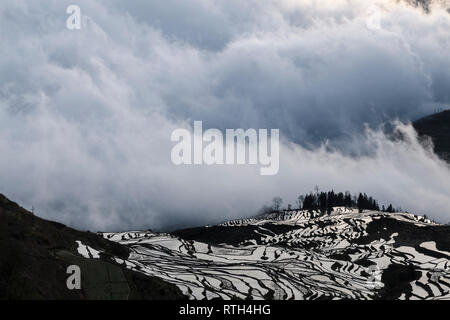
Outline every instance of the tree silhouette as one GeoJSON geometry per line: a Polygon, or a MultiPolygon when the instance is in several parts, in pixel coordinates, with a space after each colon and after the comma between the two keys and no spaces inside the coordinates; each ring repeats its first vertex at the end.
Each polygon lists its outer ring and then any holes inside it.
{"type": "Polygon", "coordinates": [[[278,197],[274,197],[272,201],[273,205],[272,207],[274,211],[279,211],[282,203],[283,201],[281,197],[277,196],[278,197]]]}
{"type": "MultiPolygon", "coordinates": [[[[377,201],[373,197],[369,196],[365,193],[359,193],[358,195],[352,196],[349,191],[337,193],[333,190],[326,192],[319,192],[319,188],[317,186],[308,194],[298,196],[296,201],[299,209],[312,211],[313,210],[319,211],[323,214],[330,214],[333,210],[334,207],[338,207],[357,208],[361,212],[364,210],[380,211],[380,207],[377,201]]],[[[280,197],[275,197],[273,200],[273,210],[278,211],[280,208],[282,201],[280,197]]],[[[382,207],[382,211],[392,213],[396,212],[391,203],[386,209],[384,205],[382,207]]]]}

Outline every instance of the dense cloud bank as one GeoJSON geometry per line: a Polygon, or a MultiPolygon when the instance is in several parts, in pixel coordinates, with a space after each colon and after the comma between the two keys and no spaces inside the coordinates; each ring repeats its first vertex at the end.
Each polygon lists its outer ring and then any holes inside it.
{"type": "Polygon", "coordinates": [[[444,2],[430,6],[430,13],[396,1],[369,2],[352,0],[324,1],[302,0],[258,1],[254,0],[130,1],[77,1],[83,16],[82,30],[69,30],[65,27],[70,1],[42,0],[38,1],[4,0],[0,7],[0,39],[2,43],[0,101],[0,191],[28,207],[34,206],[38,214],[78,227],[92,229],[166,228],[215,222],[229,218],[252,214],[275,195],[281,195],[287,203],[317,185],[324,189],[365,191],[385,202],[390,202],[446,222],[450,219],[450,175],[448,167],[416,142],[410,127],[402,127],[411,139],[393,142],[374,129],[388,119],[412,120],[450,103],[450,18],[444,2]],[[179,127],[191,128],[194,120],[202,120],[206,128],[279,128],[282,141],[279,175],[271,177],[260,177],[256,166],[175,167],[170,160],[170,132],[179,127]],[[379,23],[370,28],[375,9],[379,23]]]}

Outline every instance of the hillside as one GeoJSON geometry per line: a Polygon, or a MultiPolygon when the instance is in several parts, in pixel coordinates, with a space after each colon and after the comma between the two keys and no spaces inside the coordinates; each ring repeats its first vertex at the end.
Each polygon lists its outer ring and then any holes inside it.
{"type": "Polygon", "coordinates": [[[254,218],[229,221],[219,225],[179,230],[171,233],[156,233],[149,231],[134,231],[97,234],[77,231],[60,224],[39,218],[0,195],[0,298],[5,299],[269,299],[289,300],[296,299],[450,299],[450,226],[437,224],[425,218],[408,213],[392,213],[334,206],[329,214],[314,210],[292,210],[267,213],[254,218]],[[82,290],[68,290],[66,286],[66,267],[73,264],[80,266],[82,273],[82,290]]]}
{"type": "Polygon", "coordinates": [[[170,234],[147,232],[104,233],[104,237],[134,249],[128,260],[128,266],[147,274],[159,277],[176,285],[192,299],[313,299],[450,299],[450,226],[438,225],[425,218],[407,213],[392,213],[365,210],[362,214],[356,209],[335,207],[330,215],[308,210],[275,212],[252,219],[230,221],[220,225],[180,230],[170,234]]]}
{"type": "Polygon", "coordinates": [[[427,136],[431,138],[433,142],[434,146],[434,150],[436,154],[446,161],[450,162],[450,110],[442,112],[425,117],[418,120],[413,123],[414,127],[419,134],[419,135],[423,137],[427,136]]]}
{"type": "Polygon", "coordinates": [[[116,262],[112,257],[128,258],[130,249],[119,244],[106,240],[94,233],[76,231],[61,224],[39,218],[0,194],[0,299],[179,299],[184,297],[176,287],[157,278],[148,276],[128,269],[116,262]],[[68,290],[66,284],[67,277],[66,270],[69,265],[78,265],[81,270],[81,290],[68,290]],[[99,251],[101,255],[96,259],[83,258],[81,244],[86,245],[99,251]]]}

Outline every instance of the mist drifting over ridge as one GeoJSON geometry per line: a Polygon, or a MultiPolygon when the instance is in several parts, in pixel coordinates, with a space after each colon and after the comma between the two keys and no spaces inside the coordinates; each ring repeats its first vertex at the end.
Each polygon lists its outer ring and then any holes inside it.
{"type": "Polygon", "coordinates": [[[450,104],[450,16],[443,5],[432,6],[429,14],[418,8],[394,1],[373,1],[381,13],[381,30],[370,30],[366,25],[370,3],[366,1],[191,1],[77,1],[84,17],[82,30],[72,31],[65,29],[67,1],[7,1],[0,6],[0,38],[2,42],[0,102],[0,191],[28,207],[34,206],[38,214],[85,229],[120,230],[149,227],[155,229],[216,222],[252,214],[275,195],[283,197],[286,203],[294,203],[295,197],[318,185],[322,188],[370,193],[383,203],[393,202],[412,212],[424,213],[442,222],[450,221],[450,173],[447,165],[418,144],[411,127],[398,125],[408,138],[404,141],[390,141],[380,131],[364,129],[395,119],[409,121],[432,112],[436,107],[450,104]],[[272,177],[261,177],[254,166],[227,166],[175,167],[170,160],[170,133],[178,127],[190,128],[194,120],[202,120],[205,126],[217,128],[280,128],[282,142],[279,173],[272,177]],[[361,149],[372,151],[371,156],[351,157],[361,149]],[[320,145],[325,141],[336,150],[331,152],[320,145]]]}

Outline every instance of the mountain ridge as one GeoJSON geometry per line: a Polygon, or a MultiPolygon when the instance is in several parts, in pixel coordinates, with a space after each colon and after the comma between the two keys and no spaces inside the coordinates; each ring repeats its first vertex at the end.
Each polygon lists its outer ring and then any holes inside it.
{"type": "Polygon", "coordinates": [[[181,299],[185,298],[176,287],[157,278],[148,276],[128,269],[114,261],[112,257],[128,258],[130,249],[117,243],[106,240],[94,233],[78,231],[68,227],[60,223],[41,219],[0,194],[0,299],[181,299]],[[81,270],[81,290],[69,290],[66,285],[68,265],[78,265],[81,270]],[[78,242],[87,244],[102,251],[98,259],[84,258],[79,252],[78,242]]]}
{"type": "Polygon", "coordinates": [[[430,115],[417,120],[412,123],[414,128],[418,132],[419,136],[422,140],[430,139],[433,143],[433,148],[435,153],[441,158],[446,161],[450,163],[450,110],[446,110],[441,112],[430,115]]]}

